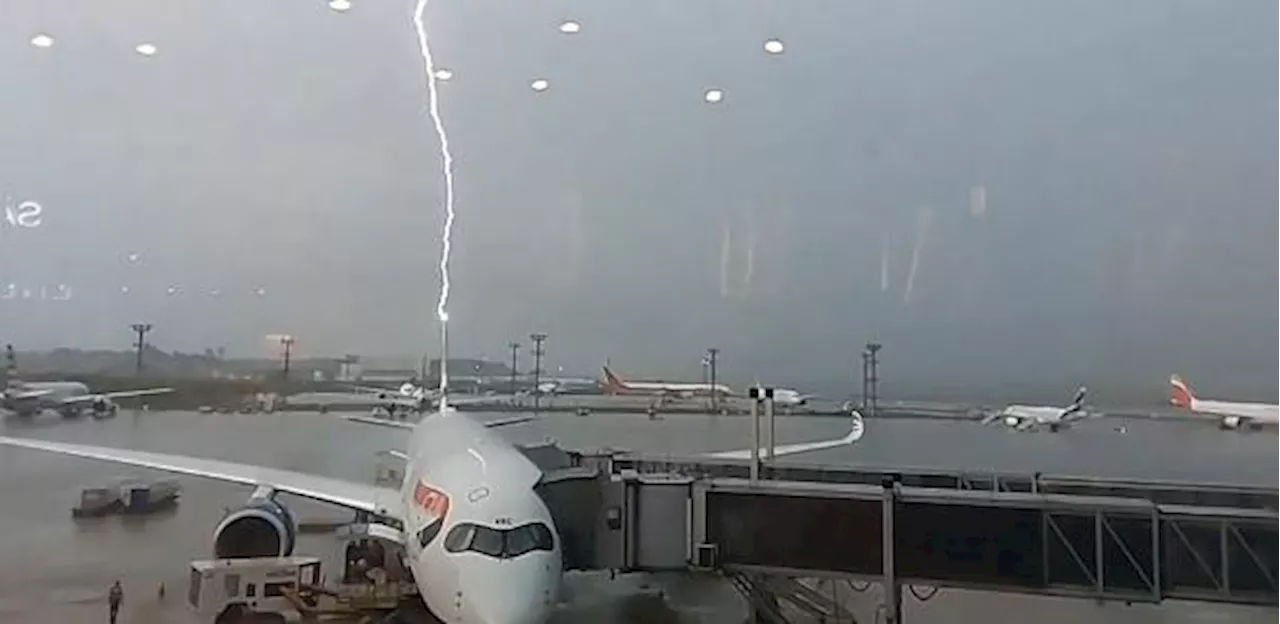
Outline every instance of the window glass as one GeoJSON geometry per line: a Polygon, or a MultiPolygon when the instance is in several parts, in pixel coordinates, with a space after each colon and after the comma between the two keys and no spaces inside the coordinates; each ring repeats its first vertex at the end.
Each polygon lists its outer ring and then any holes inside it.
{"type": "Polygon", "coordinates": [[[433,522],[418,532],[418,542],[421,548],[426,548],[428,544],[432,542],[442,529],[443,525],[443,517],[433,522]]]}

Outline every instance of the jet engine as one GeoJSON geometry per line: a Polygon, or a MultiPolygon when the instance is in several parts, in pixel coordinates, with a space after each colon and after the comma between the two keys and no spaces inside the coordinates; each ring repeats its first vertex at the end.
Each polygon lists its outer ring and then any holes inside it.
{"type": "Polygon", "coordinates": [[[92,414],[95,418],[106,418],[114,415],[118,407],[110,398],[100,396],[92,400],[90,407],[92,414]]]}
{"type": "Polygon", "coordinates": [[[1220,425],[1222,429],[1236,429],[1240,427],[1242,419],[1238,416],[1225,416],[1222,420],[1220,425]]]}
{"type": "Polygon", "coordinates": [[[214,556],[221,559],[261,557],[282,557],[292,555],[297,533],[295,520],[287,507],[272,498],[264,497],[253,497],[247,504],[224,517],[214,530],[214,556]]]}

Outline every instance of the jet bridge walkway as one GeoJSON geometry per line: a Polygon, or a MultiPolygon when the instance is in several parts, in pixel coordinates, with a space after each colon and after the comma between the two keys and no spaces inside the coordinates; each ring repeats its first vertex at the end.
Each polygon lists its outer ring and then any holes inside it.
{"type": "MultiPolygon", "coordinates": [[[[925,474],[908,471],[826,470],[843,478],[814,481],[704,476],[710,464],[667,462],[661,466],[641,465],[633,458],[577,458],[566,467],[549,471],[540,488],[559,525],[568,569],[611,569],[621,571],[706,570],[758,581],[740,589],[747,595],[773,590],[789,579],[842,579],[881,582],[899,602],[901,585],[990,590],[1132,602],[1156,602],[1172,599],[1263,605],[1278,604],[1276,490],[1073,478],[925,474]],[[668,470],[657,474],[640,473],[636,468],[668,470]]],[[[792,584],[791,603],[822,608],[792,584]]],[[[735,462],[718,462],[710,469],[734,471],[735,462]]],[[[794,476],[777,467],[773,476],[794,476]]]]}

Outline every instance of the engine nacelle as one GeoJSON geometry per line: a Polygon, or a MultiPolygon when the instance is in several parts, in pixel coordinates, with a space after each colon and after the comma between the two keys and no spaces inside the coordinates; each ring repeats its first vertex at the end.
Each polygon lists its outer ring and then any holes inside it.
{"type": "Polygon", "coordinates": [[[102,418],[114,415],[118,407],[112,400],[106,397],[96,397],[90,404],[90,409],[95,417],[102,418]]]}
{"type": "Polygon", "coordinates": [[[1240,427],[1242,419],[1238,416],[1225,416],[1221,422],[1221,428],[1226,429],[1236,429],[1240,427]]]}
{"type": "Polygon", "coordinates": [[[260,557],[283,557],[291,555],[296,541],[296,524],[290,511],[282,503],[270,498],[254,498],[245,506],[227,515],[214,529],[214,557],[221,559],[260,557]]]}

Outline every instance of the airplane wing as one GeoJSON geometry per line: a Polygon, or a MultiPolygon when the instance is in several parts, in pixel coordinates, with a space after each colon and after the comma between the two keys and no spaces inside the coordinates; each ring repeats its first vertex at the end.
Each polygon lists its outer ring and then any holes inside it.
{"type": "MultiPolygon", "coordinates": [[[[416,426],[416,422],[402,421],[368,416],[352,415],[344,415],[344,419],[354,422],[410,430],[416,426]]],[[[495,428],[529,422],[535,418],[530,415],[525,415],[481,422],[485,427],[495,428]]]]}
{"type": "Polygon", "coordinates": [[[266,485],[277,490],[352,509],[402,519],[403,513],[398,491],[376,486],[279,469],[186,456],[20,438],[0,437],[0,445],[51,452],[160,470],[252,486],[266,485]]]}
{"type": "MultiPolygon", "coordinates": [[[[828,449],[852,444],[860,440],[864,433],[865,429],[862,417],[857,411],[853,411],[850,431],[842,438],[829,440],[781,445],[775,445],[774,452],[775,457],[828,449]]],[[[744,449],[704,454],[707,457],[722,459],[751,459],[752,450],[744,449]]],[[[758,452],[760,457],[766,457],[767,448],[759,448],[758,452]]]]}
{"type": "Polygon", "coordinates": [[[54,390],[46,389],[40,390],[10,391],[0,394],[0,398],[11,400],[23,400],[41,397],[50,394],[54,390]]]}
{"type": "Polygon", "coordinates": [[[60,399],[60,402],[64,404],[71,404],[94,401],[100,399],[115,399],[157,395],[171,393],[175,389],[166,387],[164,388],[157,388],[108,392],[73,396],[60,399]]]}

